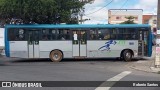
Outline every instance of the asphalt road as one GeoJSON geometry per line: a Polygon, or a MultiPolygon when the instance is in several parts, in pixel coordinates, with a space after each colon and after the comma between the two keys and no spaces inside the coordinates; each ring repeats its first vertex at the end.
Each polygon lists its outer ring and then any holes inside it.
{"type": "MultiPolygon", "coordinates": [[[[62,62],[54,63],[47,59],[25,59],[11,58],[1,57],[0,60],[1,60],[0,69],[0,81],[113,81],[111,80],[118,81],[160,81],[160,74],[150,73],[139,71],[129,68],[129,67],[133,62],[137,62],[137,60],[136,60],[132,62],[126,62],[115,59],[109,59],[81,60],[63,60],[62,62]]],[[[48,90],[159,90],[160,88],[160,87],[117,87],[101,88],[99,89],[100,85],[95,87],[53,87],[33,88],[0,88],[0,90],[9,90],[11,89],[16,90],[48,90]]]]}

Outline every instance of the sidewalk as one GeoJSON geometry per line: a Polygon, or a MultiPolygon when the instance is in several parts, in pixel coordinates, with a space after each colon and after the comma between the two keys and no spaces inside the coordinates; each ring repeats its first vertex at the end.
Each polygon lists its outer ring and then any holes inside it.
{"type": "Polygon", "coordinates": [[[155,48],[153,48],[153,52],[152,57],[148,58],[150,57],[147,57],[142,60],[140,60],[136,62],[131,63],[130,68],[138,70],[147,72],[151,72],[160,74],[160,68],[155,68],[154,61],[155,63],[155,48]]]}
{"type": "Polygon", "coordinates": [[[159,73],[160,75],[160,68],[155,68],[154,63],[154,59],[147,59],[143,60],[140,60],[136,62],[133,62],[130,66],[130,68],[142,71],[148,72],[159,73]]]}

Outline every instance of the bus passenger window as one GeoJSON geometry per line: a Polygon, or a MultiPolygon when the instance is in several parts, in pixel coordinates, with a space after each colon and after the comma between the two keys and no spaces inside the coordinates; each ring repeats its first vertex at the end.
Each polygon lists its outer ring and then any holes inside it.
{"type": "Polygon", "coordinates": [[[106,40],[110,39],[110,35],[108,34],[107,33],[104,37],[104,40],[106,40]]]}
{"type": "Polygon", "coordinates": [[[96,36],[93,34],[90,35],[90,40],[96,40],[96,36]]]}
{"type": "Polygon", "coordinates": [[[58,30],[57,39],[60,40],[70,40],[71,39],[70,36],[69,30],[65,30],[61,29],[62,30],[58,30]]]}
{"type": "Polygon", "coordinates": [[[66,40],[70,40],[70,35],[68,31],[67,30],[66,39],[66,40]]]}
{"type": "Polygon", "coordinates": [[[51,35],[49,34],[51,34],[49,29],[43,29],[42,32],[42,40],[51,40],[51,35]]]}
{"type": "Polygon", "coordinates": [[[90,30],[90,35],[89,39],[92,40],[97,40],[97,30],[90,30]]]}
{"type": "Polygon", "coordinates": [[[9,39],[10,41],[14,41],[15,39],[16,38],[14,33],[9,33],[9,39]]]}
{"type": "Polygon", "coordinates": [[[65,36],[63,35],[61,35],[61,40],[65,40],[65,36]]]}
{"type": "Polygon", "coordinates": [[[63,34],[59,34],[57,39],[60,40],[65,40],[65,36],[63,34]]]}
{"type": "Polygon", "coordinates": [[[42,40],[48,40],[48,39],[47,35],[43,35],[42,40]]]}
{"type": "Polygon", "coordinates": [[[99,38],[98,36],[99,40],[103,40],[104,36],[101,34],[99,34],[99,38]]]}
{"type": "Polygon", "coordinates": [[[25,36],[24,31],[23,29],[19,29],[19,38],[20,40],[24,40],[24,34],[25,36]]]}
{"type": "Polygon", "coordinates": [[[10,36],[10,40],[15,41],[21,41],[25,40],[25,33],[23,29],[15,29],[10,32],[9,30],[10,36]],[[12,33],[11,34],[11,32],[12,32],[12,33]]]}
{"type": "Polygon", "coordinates": [[[16,36],[15,40],[18,41],[19,39],[19,35],[16,35],[16,36]]]}
{"type": "Polygon", "coordinates": [[[132,40],[135,40],[136,39],[136,35],[134,33],[132,36],[132,40]]]}
{"type": "Polygon", "coordinates": [[[52,40],[55,40],[56,38],[56,30],[51,30],[51,36],[52,40]]]}
{"type": "Polygon", "coordinates": [[[104,37],[101,31],[98,31],[98,39],[101,40],[104,38],[104,37]]]}
{"type": "Polygon", "coordinates": [[[52,40],[55,40],[56,38],[55,34],[52,34],[52,40]]]}
{"type": "Polygon", "coordinates": [[[129,35],[125,35],[125,40],[129,40],[129,38],[130,40],[129,35]]]}
{"type": "Polygon", "coordinates": [[[112,34],[110,38],[112,39],[116,39],[116,35],[114,35],[112,34]]]}

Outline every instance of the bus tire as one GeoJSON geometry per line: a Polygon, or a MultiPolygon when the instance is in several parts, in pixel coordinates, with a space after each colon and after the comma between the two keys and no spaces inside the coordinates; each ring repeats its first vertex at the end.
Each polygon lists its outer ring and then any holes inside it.
{"type": "Polygon", "coordinates": [[[50,59],[54,62],[60,62],[62,60],[63,56],[62,52],[58,50],[55,50],[51,51],[50,55],[50,59]]]}
{"type": "Polygon", "coordinates": [[[132,60],[132,56],[133,56],[131,51],[129,50],[125,50],[122,55],[123,60],[127,62],[132,60]]]}

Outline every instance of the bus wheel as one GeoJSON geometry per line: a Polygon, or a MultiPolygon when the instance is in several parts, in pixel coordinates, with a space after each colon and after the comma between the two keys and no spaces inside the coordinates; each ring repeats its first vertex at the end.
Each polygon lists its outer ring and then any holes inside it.
{"type": "Polygon", "coordinates": [[[54,62],[60,62],[62,60],[63,56],[62,52],[58,50],[55,50],[51,52],[50,55],[50,59],[54,62]]]}
{"type": "Polygon", "coordinates": [[[129,50],[125,50],[123,53],[123,57],[122,57],[124,61],[126,61],[127,62],[132,60],[132,52],[129,50]]]}

